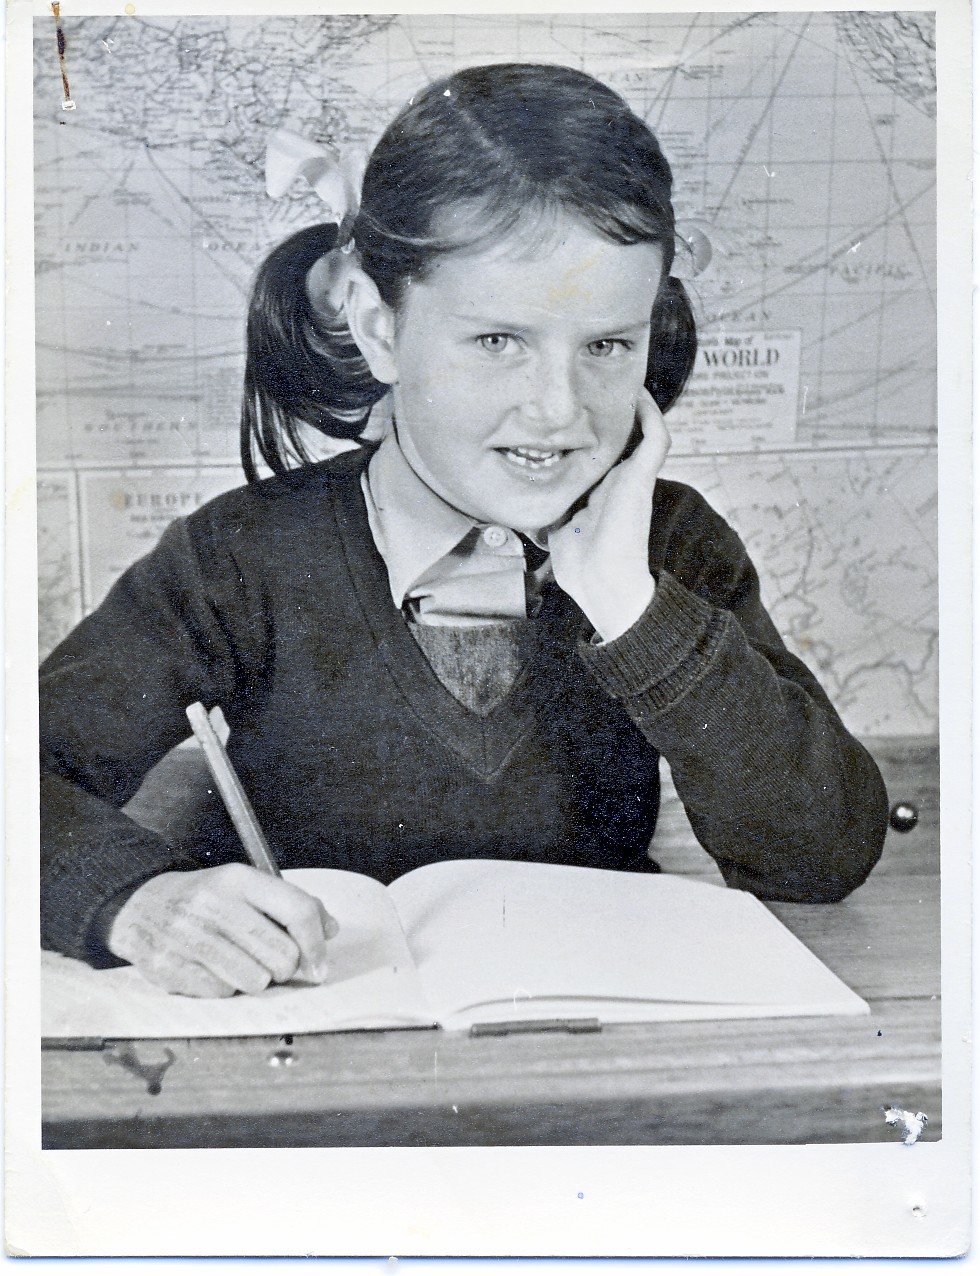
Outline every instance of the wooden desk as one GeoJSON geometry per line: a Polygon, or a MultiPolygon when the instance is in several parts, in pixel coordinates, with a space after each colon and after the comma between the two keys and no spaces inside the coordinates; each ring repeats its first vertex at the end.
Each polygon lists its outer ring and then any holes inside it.
{"type": "MultiPolygon", "coordinates": [[[[872,741],[893,800],[912,799],[920,807],[920,824],[909,834],[890,833],[884,859],[867,884],[839,906],[774,905],[780,919],[872,1006],[870,1017],[618,1026],[590,1036],[536,1035],[484,1039],[430,1030],[335,1034],[295,1038],[117,1043],[100,1052],[53,1050],[42,1054],[43,1145],[49,1148],[116,1147],[399,1146],[571,1144],[725,1144],[889,1141],[901,1137],[883,1121],[883,1104],[928,1113],[927,1140],[940,1137],[938,754],[934,741],[872,741]]],[[[655,850],[666,868],[705,878],[715,870],[686,831],[675,800],[667,803],[655,850]]]]}

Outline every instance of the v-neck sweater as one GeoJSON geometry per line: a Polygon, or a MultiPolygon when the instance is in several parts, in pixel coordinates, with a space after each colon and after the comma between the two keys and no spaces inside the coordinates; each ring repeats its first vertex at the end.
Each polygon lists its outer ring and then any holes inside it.
{"type": "Polygon", "coordinates": [[[101,606],[56,649],[42,667],[42,941],[47,948],[91,959],[92,921],[111,898],[161,872],[244,858],[224,811],[211,810],[191,844],[174,846],[120,812],[153,764],[186,735],[186,704],[221,705],[231,727],[230,754],[281,867],[324,866],[360,871],[385,883],[419,865],[452,858],[491,857],[642,871],[657,868],[647,854],[659,806],[659,755],[665,756],[697,836],[730,884],[771,900],[836,901],[864,880],[880,854],[887,823],[887,800],[874,761],[847,731],[811,672],[785,649],[760,601],[756,574],[738,537],[690,487],[658,480],[651,522],[650,565],[657,586],[652,604],[627,634],[598,647],[578,606],[553,582],[546,586],[527,658],[509,692],[484,714],[470,712],[441,684],[391,599],[385,566],[372,540],[359,481],[366,454],[359,451],[223,495],[168,528],[157,547],[120,577],[101,606]]]}

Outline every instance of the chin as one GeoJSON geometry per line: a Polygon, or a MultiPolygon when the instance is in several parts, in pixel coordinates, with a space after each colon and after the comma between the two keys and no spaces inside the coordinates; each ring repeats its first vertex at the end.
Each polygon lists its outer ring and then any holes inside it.
{"type": "Polygon", "coordinates": [[[565,505],[560,510],[550,509],[533,509],[526,506],[519,511],[512,511],[510,517],[501,517],[491,521],[525,534],[534,534],[544,530],[555,529],[564,524],[571,516],[571,506],[565,505]]]}

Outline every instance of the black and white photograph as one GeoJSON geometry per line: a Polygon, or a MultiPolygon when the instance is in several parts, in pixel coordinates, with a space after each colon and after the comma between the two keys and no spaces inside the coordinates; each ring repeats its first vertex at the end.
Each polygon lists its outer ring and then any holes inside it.
{"type": "Polygon", "coordinates": [[[944,636],[942,716],[939,604],[970,597],[965,559],[947,571],[942,531],[963,493],[960,554],[969,540],[969,151],[943,123],[942,30],[969,29],[969,10],[366,13],[176,10],[136,3],[100,13],[40,3],[31,12],[33,250],[10,277],[34,280],[17,348],[34,356],[21,398],[35,420],[37,649],[40,776],[8,766],[40,853],[22,931],[39,951],[40,997],[31,1014],[38,1166],[96,1166],[119,1182],[128,1163],[165,1176],[188,1154],[198,1176],[302,1149],[333,1176],[384,1160],[395,1183],[505,1153],[549,1200],[546,1231],[481,1215],[460,1171],[437,1173],[455,1204],[412,1226],[407,1203],[356,1244],[349,1221],[277,1242],[268,1227],[235,1251],[217,1225],[203,1248],[137,1211],[116,1235],[108,1204],[73,1207],[67,1230],[22,1216],[23,1253],[389,1253],[539,1254],[950,1255],[968,1245],[967,999],[948,979],[969,980],[969,827],[968,764],[969,630],[944,636]],[[711,1241],[671,1225],[616,1234],[586,1167],[608,1163],[651,1203],[693,1152],[712,1198],[732,1173],[794,1199],[793,1175],[815,1175],[841,1207],[830,1225],[799,1199],[752,1242],[736,1209],[722,1206],[711,1241]],[[967,245],[958,273],[944,253],[967,245]]]}

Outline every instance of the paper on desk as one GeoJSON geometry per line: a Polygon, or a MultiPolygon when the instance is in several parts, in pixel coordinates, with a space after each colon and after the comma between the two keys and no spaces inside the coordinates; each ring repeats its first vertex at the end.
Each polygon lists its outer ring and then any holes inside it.
{"type": "Polygon", "coordinates": [[[595,869],[498,861],[452,861],[427,866],[397,880],[389,888],[430,1003],[443,1028],[460,1028],[474,1022],[573,1016],[616,1022],[868,1013],[868,1006],[795,937],[761,902],[745,892],[662,874],[643,875],[595,869]]]}
{"type": "Polygon", "coordinates": [[[433,1023],[399,924],[384,888],[372,879],[348,873],[320,869],[289,871],[285,878],[317,895],[339,923],[339,933],[329,944],[330,976],[324,985],[293,984],[271,987],[261,994],[223,998],[197,998],[167,995],[129,967],[97,971],[81,962],[47,952],[42,955],[42,1036],[46,1038],[94,1037],[159,1038],[276,1035],[347,1029],[428,1025],[433,1023]]]}

